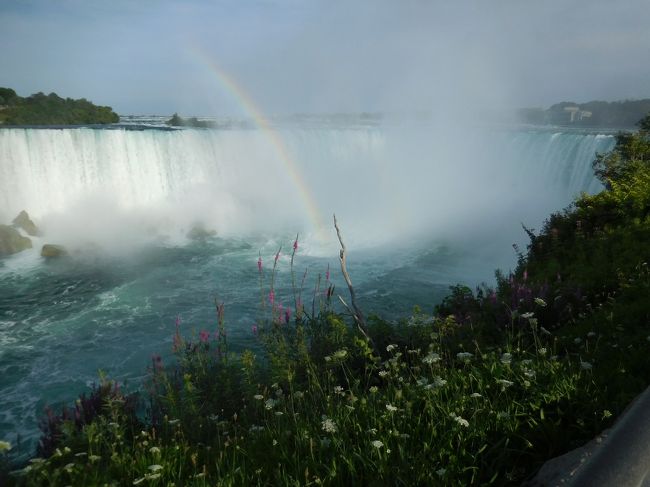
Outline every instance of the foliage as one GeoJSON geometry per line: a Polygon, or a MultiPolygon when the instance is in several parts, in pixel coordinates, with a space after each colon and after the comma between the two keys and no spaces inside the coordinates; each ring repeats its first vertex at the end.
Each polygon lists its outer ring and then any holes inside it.
{"type": "Polygon", "coordinates": [[[40,92],[24,98],[16,95],[14,91],[8,88],[0,88],[0,105],[6,105],[0,112],[0,124],[11,125],[69,125],[102,124],[114,123],[119,121],[119,117],[110,107],[98,106],[83,98],[76,100],[69,98],[61,98],[56,93],[44,94],[40,92]]]}
{"type": "Polygon", "coordinates": [[[637,121],[650,111],[650,99],[643,99],[639,100],[628,100],[611,102],[599,101],[591,101],[586,103],[564,102],[558,103],[545,110],[541,108],[525,108],[517,111],[518,119],[525,123],[538,124],[570,125],[574,126],[615,128],[624,127],[634,127],[637,121]],[[568,107],[577,107],[580,112],[589,112],[591,116],[576,116],[572,122],[570,113],[564,109],[568,107]]]}
{"type": "Polygon", "coordinates": [[[174,113],[172,117],[166,121],[166,125],[182,127],[181,126],[200,128],[208,128],[217,127],[216,123],[210,121],[200,120],[196,117],[184,118],[180,117],[177,113],[174,113]]]}

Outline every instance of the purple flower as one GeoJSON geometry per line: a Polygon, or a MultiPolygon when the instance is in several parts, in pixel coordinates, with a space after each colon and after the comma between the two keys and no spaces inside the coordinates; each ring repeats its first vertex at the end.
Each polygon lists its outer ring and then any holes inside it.
{"type": "Polygon", "coordinates": [[[209,340],[210,334],[211,333],[206,330],[202,330],[199,335],[200,341],[204,343],[207,343],[209,340]]]}
{"type": "Polygon", "coordinates": [[[286,323],[289,323],[290,321],[291,315],[291,311],[288,307],[285,312],[285,315],[286,323]]]}
{"type": "Polygon", "coordinates": [[[258,259],[257,263],[258,267],[258,270],[261,274],[262,270],[262,262],[261,255],[258,259]]]}
{"type": "Polygon", "coordinates": [[[253,325],[251,328],[253,334],[256,335],[258,334],[258,327],[257,325],[253,325]]]}

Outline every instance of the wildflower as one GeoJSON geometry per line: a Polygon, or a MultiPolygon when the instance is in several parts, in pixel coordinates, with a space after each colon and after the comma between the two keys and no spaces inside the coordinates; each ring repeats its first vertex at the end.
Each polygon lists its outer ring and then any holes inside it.
{"type": "Polygon", "coordinates": [[[95,455],[91,455],[87,458],[93,463],[99,461],[101,458],[101,456],[95,455]]]}
{"type": "Polygon", "coordinates": [[[148,469],[153,472],[158,472],[158,471],[163,469],[163,466],[162,466],[158,464],[154,464],[149,466],[148,469]]]}
{"type": "Polygon", "coordinates": [[[500,379],[496,381],[502,385],[502,389],[504,389],[513,385],[515,383],[513,382],[508,380],[502,379],[500,379]]]}
{"type": "Polygon", "coordinates": [[[11,450],[12,447],[10,443],[6,441],[0,441],[0,453],[11,450]]]}
{"type": "Polygon", "coordinates": [[[588,338],[592,338],[596,336],[596,333],[592,331],[590,331],[587,335],[588,338]]]}
{"type": "Polygon", "coordinates": [[[436,470],[436,474],[440,477],[444,476],[446,472],[446,469],[444,468],[439,468],[441,469],[436,470]]]}
{"type": "Polygon", "coordinates": [[[398,408],[390,404],[386,404],[385,406],[388,411],[390,412],[394,412],[398,410],[398,408]]]}
{"type": "Polygon", "coordinates": [[[377,393],[378,389],[378,387],[376,386],[372,386],[369,388],[369,392],[373,394],[377,393]]]}
{"type": "Polygon", "coordinates": [[[253,395],[254,399],[259,400],[263,400],[264,398],[264,396],[260,394],[253,395]]]}
{"type": "Polygon", "coordinates": [[[295,398],[300,399],[304,397],[304,393],[301,391],[297,391],[293,394],[295,398]]]}
{"type": "Polygon", "coordinates": [[[468,427],[469,426],[469,422],[465,419],[453,413],[451,413],[450,416],[451,417],[460,425],[464,427],[468,427]]]}
{"type": "Polygon", "coordinates": [[[386,351],[389,352],[390,352],[396,348],[397,348],[397,345],[395,344],[390,344],[386,347],[386,351]]]}
{"type": "Polygon", "coordinates": [[[288,307],[285,311],[285,319],[286,323],[289,323],[290,321],[291,315],[291,311],[288,307]]]}
{"type": "Polygon", "coordinates": [[[326,281],[329,281],[330,279],[330,269],[329,264],[328,264],[326,272],[326,281]]]}
{"type": "Polygon", "coordinates": [[[373,440],[371,443],[373,447],[377,448],[378,449],[382,448],[385,445],[379,440],[373,440]]]}
{"type": "Polygon", "coordinates": [[[457,358],[460,360],[470,360],[473,356],[473,354],[468,352],[461,352],[457,353],[457,358]]]}
{"type": "Polygon", "coordinates": [[[340,360],[344,359],[347,355],[347,350],[343,349],[336,351],[333,355],[335,359],[339,359],[340,360]]]}
{"type": "Polygon", "coordinates": [[[547,304],[544,300],[538,297],[537,296],[534,300],[536,304],[540,306],[541,307],[545,307],[547,304]]]}
{"type": "Polygon", "coordinates": [[[334,389],[335,394],[344,395],[343,388],[344,387],[339,386],[335,386],[334,389]]]}
{"type": "Polygon", "coordinates": [[[384,377],[388,376],[388,371],[382,370],[378,372],[378,375],[383,378],[384,377]]]}
{"type": "Polygon", "coordinates": [[[377,433],[377,429],[375,428],[370,428],[367,432],[373,435],[375,435],[377,433]]]}
{"type": "Polygon", "coordinates": [[[257,262],[258,270],[261,274],[262,270],[262,260],[260,255],[257,262]]]}
{"type": "Polygon", "coordinates": [[[540,355],[545,355],[547,353],[547,349],[543,347],[538,350],[538,351],[540,355]]]}
{"type": "Polygon", "coordinates": [[[274,414],[279,417],[280,415],[281,417],[284,413],[281,411],[276,411],[274,414]]]}
{"type": "Polygon", "coordinates": [[[603,419],[604,419],[608,418],[612,416],[612,413],[608,410],[604,410],[603,413],[603,419]]]}
{"type": "Polygon", "coordinates": [[[507,352],[502,354],[501,359],[500,358],[501,363],[508,365],[511,363],[512,359],[512,354],[507,352]]]}
{"type": "Polygon", "coordinates": [[[437,387],[441,387],[447,384],[447,380],[445,380],[438,376],[437,375],[434,379],[433,385],[434,385],[437,387]]]}
{"type": "Polygon", "coordinates": [[[338,429],[337,426],[333,420],[329,418],[325,417],[323,417],[322,424],[322,430],[328,433],[336,433],[338,429]]]}
{"type": "Polygon", "coordinates": [[[579,337],[577,337],[572,341],[576,344],[580,344],[582,341],[583,340],[579,337]]]}
{"type": "Polygon", "coordinates": [[[264,404],[266,409],[269,410],[271,410],[277,403],[274,399],[270,398],[271,399],[266,400],[264,404]]]}
{"type": "Polygon", "coordinates": [[[534,313],[532,312],[526,312],[521,315],[522,318],[526,319],[530,319],[534,317],[534,313]]]}
{"type": "Polygon", "coordinates": [[[273,305],[275,301],[275,294],[273,290],[272,289],[269,293],[269,301],[271,305],[273,305]]]}
{"type": "Polygon", "coordinates": [[[181,421],[178,419],[171,419],[173,420],[169,420],[168,423],[173,426],[174,425],[178,424],[181,421]]]}
{"type": "Polygon", "coordinates": [[[440,357],[438,353],[429,352],[422,360],[423,363],[430,365],[432,364],[440,361],[440,357]]]}
{"type": "Polygon", "coordinates": [[[211,333],[205,330],[201,330],[199,336],[201,342],[205,343],[209,341],[210,334],[211,333]]]}
{"type": "Polygon", "coordinates": [[[294,252],[297,251],[298,247],[298,238],[297,236],[293,244],[293,248],[294,252]]]}
{"type": "Polygon", "coordinates": [[[585,361],[581,361],[580,364],[581,368],[584,370],[591,370],[593,366],[591,363],[585,361]]]}
{"type": "Polygon", "coordinates": [[[257,335],[258,333],[258,326],[256,325],[252,325],[251,330],[253,334],[253,335],[257,335]]]}
{"type": "Polygon", "coordinates": [[[480,398],[483,396],[479,393],[475,393],[477,392],[470,394],[470,397],[475,398],[480,398]]]}
{"type": "Polygon", "coordinates": [[[159,454],[160,452],[160,448],[155,446],[154,446],[149,449],[149,451],[150,453],[155,454],[159,454]]]}

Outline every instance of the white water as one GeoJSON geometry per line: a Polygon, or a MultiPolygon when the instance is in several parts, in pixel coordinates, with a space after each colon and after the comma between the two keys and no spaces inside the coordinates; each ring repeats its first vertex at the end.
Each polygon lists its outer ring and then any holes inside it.
{"type": "Polygon", "coordinates": [[[427,126],[414,127],[328,128],[283,128],[270,135],[258,130],[197,130],[7,129],[0,130],[0,221],[7,221],[24,209],[58,241],[90,234],[103,241],[120,234],[120,239],[169,232],[172,227],[186,231],[194,221],[201,221],[225,236],[291,230],[313,232],[316,227],[275,138],[281,138],[310,198],[314,200],[325,222],[336,211],[348,228],[346,232],[358,247],[388,240],[392,237],[433,231],[438,235],[463,233],[494,218],[537,223],[549,212],[565,205],[580,191],[594,192],[600,188],[592,174],[591,163],[596,152],[610,149],[614,138],[607,135],[524,130],[490,130],[437,131],[427,126]]]}

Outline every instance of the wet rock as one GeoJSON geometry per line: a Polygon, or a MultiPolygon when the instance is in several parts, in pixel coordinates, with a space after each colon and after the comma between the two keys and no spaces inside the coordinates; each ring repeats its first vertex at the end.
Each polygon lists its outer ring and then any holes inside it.
{"type": "Polygon", "coordinates": [[[0,255],[8,255],[20,252],[26,249],[32,248],[32,242],[28,237],[24,237],[16,228],[6,225],[0,225],[0,255]]]}
{"type": "Polygon", "coordinates": [[[54,258],[63,256],[68,255],[67,249],[61,245],[50,244],[46,244],[42,246],[41,255],[43,257],[50,258],[54,258]]]}
{"type": "Polygon", "coordinates": [[[14,227],[20,228],[24,230],[28,235],[33,236],[37,236],[39,232],[37,227],[34,223],[30,218],[27,212],[24,210],[19,213],[19,214],[12,222],[14,227]]]}
{"type": "Polygon", "coordinates": [[[187,233],[187,237],[192,240],[204,240],[216,236],[217,232],[213,230],[208,229],[202,224],[198,223],[198,224],[193,225],[189,232],[187,233]]]}

